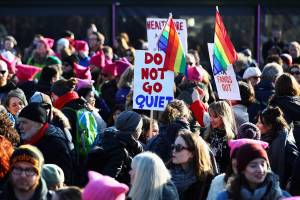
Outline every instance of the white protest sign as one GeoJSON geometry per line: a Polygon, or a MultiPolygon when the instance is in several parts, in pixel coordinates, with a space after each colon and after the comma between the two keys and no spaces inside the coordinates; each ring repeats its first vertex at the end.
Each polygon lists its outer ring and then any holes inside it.
{"type": "MultiPolygon", "coordinates": [[[[237,80],[236,79],[235,73],[232,66],[230,64],[225,72],[222,72],[214,76],[214,78],[216,85],[217,90],[219,98],[219,99],[236,100],[241,100],[240,95],[240,93],[237,80]]],[[[211,66],[213,71],[213,52],[214,44],[212,43],[208,43],[208,48],[211,66]]]]}
{"type": "Polygon", "coordinates": [[[134,75],[133,107],[135,109],[152,110],[156,110],[163,111],[168,103],[168,102],[173,100],[174,96],[173,88],[174,86],[174,72],[170,71],[164,71],[163,66],[165,55],[165,53],[160,51],[150,51],[136,50],[135,54],[134,75]]]}
{"type": "MultiPolygon", "coordinates": [[[[157,42],[168,19],[158,18],[147,18],[146,21],[147,35],[148,45],[148,49],[153,51],[157,51],[158,50],[157,46],[157,42]]],[[[186,20],[182,19],[173,19],[174,23],[185,52],[187,52],[188,47],[187,44],[187,29],[186,20]]]]}

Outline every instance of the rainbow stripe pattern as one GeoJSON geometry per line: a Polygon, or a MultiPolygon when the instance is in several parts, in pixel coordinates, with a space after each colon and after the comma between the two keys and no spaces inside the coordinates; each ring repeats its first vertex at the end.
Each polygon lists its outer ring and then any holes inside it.
{"type": "Polygon", "coordinates": [[[216,11],[215,32],[214,38],[213,63],[213,74],[215,75],[223,71],[227,70],[228,65],[233,64],[237,59],[237,54],[233,45],[228,35],[218,10],[216,11]]]}
{"type": "Polygon", "coordinates": [[[166,70],[170,70],[179,73],[186,73],[186,57],[178,34],[175,27],[172,17],[170,16],[166,25],[163,30],[161,35],[158,41],[158,48],[163,51],[164,51],[166,55],[163,68],[166,70]]]}

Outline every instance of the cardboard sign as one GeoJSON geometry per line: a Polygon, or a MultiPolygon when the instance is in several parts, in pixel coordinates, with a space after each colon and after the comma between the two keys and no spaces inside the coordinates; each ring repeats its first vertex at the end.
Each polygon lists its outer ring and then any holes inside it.
{"type": "MultiPolygon", "coordinates": [[[[157,42],[168,19],[156,18],[147,18],[146,21],[147,35],[148,45],[148,49],[153,51],[157,51],[158,50],[157,46],[157,42]]],[[[187,52],[188,47],[187,44],[187,29],[186,20],[182,19],[173,19],[175,24],[176,29],[178,33],[185,52],[187,52]]]]}
{"type": "Polygon", "coordinates": [[[173,88],[174,86],[174,73],[171,71],[164,71],[163,66],[165,55],[165,53],[160,51],[149,51],[137,50],[135,53],[134,76],[133,106],[134,109],[152,110],[156,110],[163,111],[168,103],[168,102],[173,100],[174,96],[173,88]]]}
{"type": "MultiPolygon", "coordinates": [[[[240,93],[234,70],[232,65],[229,65],[226,71],[222,73],[222,72],[214,76],[214,78],[216,85],[217,90],[219,98],[219,99],[236,100],[241,100],[240,95],[240,93]]],[[[214,44],[212,43],[208,43],[208,48],[211,66],[213,70],[213,52],[214,44]]]]}

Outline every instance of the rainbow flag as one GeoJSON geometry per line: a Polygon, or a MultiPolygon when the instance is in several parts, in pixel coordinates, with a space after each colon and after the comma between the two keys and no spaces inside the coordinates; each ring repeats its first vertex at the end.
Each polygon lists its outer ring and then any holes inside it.
{"type": "Polygon", "coordinates": [[[213,66],[213,74],[215,75],[223,71],[227,70],[228,65],[233,64],[237,59],[237,54],[233,45],[228,35],[222,20],[221,14],[220,16],[219,12],[217,8],[216,13],[215,30],[214,41],[213,66]]]}
{"type": "Polygon", "coordinates": [[[163,51],[164,51],[166,55],[163,68],[166,70],[170,70],[179,73],[186,73],[186,58],[185,53],[178,34],[175,27],[172,17],[173,16],[170,16],[166,24],[158,41],[158,48],[163,51]]]}

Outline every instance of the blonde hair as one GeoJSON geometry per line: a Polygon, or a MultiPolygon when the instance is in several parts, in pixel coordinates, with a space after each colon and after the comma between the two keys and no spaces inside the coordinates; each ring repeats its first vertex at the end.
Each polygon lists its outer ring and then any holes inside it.
{"type": "Polygon", "coordinates": [[[146,152],[139,154],[133,158],[132,163],[132,169],[134,172],[134,178],[130,192],[129,197],[133,200],[147,199],[148,200],[162,200],[162,196],[163,188],[166,183],[170,181],[171,176],[165,165],[161,159],[155,154],[150,152],[146,152]]]}
{"type": "MultiPolygon", "coordinates": [[[[234,139],[236,130],[235,119],[233,112],[229,104],[225,101],[218,101],[209,105],[209,107],[208,112],[213,114],[221,117],[226,134],[226,136],[225,136],[228,140],[230,139],[234,139]]],[[[212,132],[212,129],[211,124],[205,132],[205,139],[207,140],[212,132]]]]}

